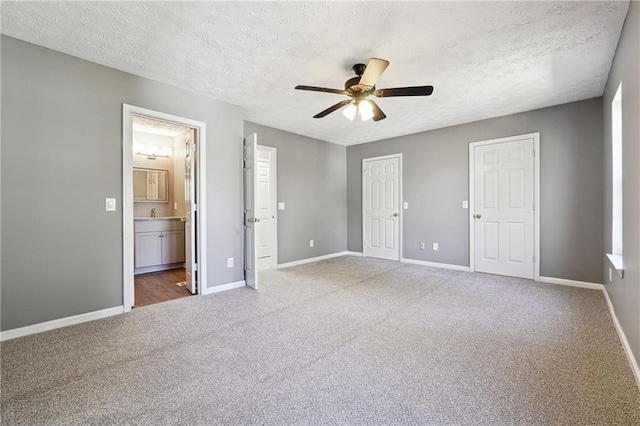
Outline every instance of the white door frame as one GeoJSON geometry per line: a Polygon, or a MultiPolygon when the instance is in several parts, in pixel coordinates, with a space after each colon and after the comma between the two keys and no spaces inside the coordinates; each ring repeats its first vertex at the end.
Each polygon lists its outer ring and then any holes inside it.
{"type": "Polygon", "coordinates": [[[272,227],[274,233],[273,238],[273,243],[272,254],[270,257],[270,265],[272,269],[276,269],[278,265],[278,228],[277,224],[278,219],[277,200],[277,148],[258,144],[258,150],[267,151],[271,153],[272,161],[270,165],[270,185],[273,192],[272,204],[273,218],[273,223],[272,227]]]}
{"type": "Polygon", "coordinates": [[[362,224],[362,236],[361,240],[363,257],[367,257],[366,248],[366,244],[364,244],[364,238],[366,234],[365,211],[365,199],[364,195],[366,190],[365,185],[364,172],[367,168],[365,166],[367,162],[394,158],[398,158],[399,170],[398,169],[399,179],[399,189],[398,204],[397,208],[399,216],[398,242],[399,256],[398,261],[403,260],[403,192],[403,153],[397,153],[383,156],[364,158],[362,159],[361,170],[362,184],[361,188],[362,206],[361,218],[362,224]]]}
{"type": "Polygon", "coordinates": [[[131,171],[133,167],[132,115],[134,115],[177,124],[196,129],[198,150],[196,183],[197,189],[197,233],[198,285],[198,294],[202,294],[207,281],[207,271],[205,259],[207,259],[206,194],[206,123],[123,103],[122,109],[123,121],[122,133],[123,147],[123,186],[122,207],[123,229],[123,298],[124,312],[130,311],[135,300],[134,285],[134,213],[133,190],[133,177],[131,171]]]}
{"type": "Polygon", "coordinates": [[[534,144],[534,250],[534,280],[539,282],[540,276],[540,132],[532,133],[469,143],[469,257],[470,272],[475,272],[475,231],[474,227],[476,222],[473,217],[475,205],[475,187],[474,183],[475,165],[474,148],[480,146],[504,143],[525,139],[533,138],[534,144]]]}

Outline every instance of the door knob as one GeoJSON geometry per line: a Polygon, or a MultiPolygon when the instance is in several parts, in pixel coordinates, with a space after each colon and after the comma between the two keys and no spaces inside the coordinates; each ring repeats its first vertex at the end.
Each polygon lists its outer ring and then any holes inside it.
{"type": "Polygon", "coordinates": [[[393,216],[394,217],[398,217],[398,213],[394,213],[393,216]]]}
{"type": "Polygon", "coordinates": [[[477,219],[480,219],[482,217],[481,214],[475,214],[473,217],[477,219]]]}

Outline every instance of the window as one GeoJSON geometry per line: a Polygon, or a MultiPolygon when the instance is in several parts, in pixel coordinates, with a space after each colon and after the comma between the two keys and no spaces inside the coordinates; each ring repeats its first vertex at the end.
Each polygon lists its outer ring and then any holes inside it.
{"type": "Polygon", "coordinates": [[[612,241],[611,254],[609,258],[611,262],[621,276],[623,271],[623,176],[622,132],[622,84],[620,84],[612,102],[612,190],[612,241]]]}

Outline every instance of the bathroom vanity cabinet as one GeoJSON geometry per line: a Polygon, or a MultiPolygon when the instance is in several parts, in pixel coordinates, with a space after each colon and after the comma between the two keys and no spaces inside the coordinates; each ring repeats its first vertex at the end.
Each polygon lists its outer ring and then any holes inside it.
{"type": "Polygon", "coordinates": [[[169,218],[135,218],[135,273],[141,273],[157,271],[183,266],[185,259],[185,238],[184,223],[179,216],[169,218]]]}

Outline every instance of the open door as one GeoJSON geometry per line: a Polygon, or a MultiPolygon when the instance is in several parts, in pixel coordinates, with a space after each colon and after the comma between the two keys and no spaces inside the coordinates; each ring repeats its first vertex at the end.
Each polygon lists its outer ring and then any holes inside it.
{"type": "Polygon", "coordinates": [[[196,184],[196,158],[197,152],[195,140],[195,130],[191,128],[190,135],[186,137],[185,146],[185,215],[186,219],[185,226],[185,258],[186,280],[186,288],[193,294],[197,294],[197,281],[196,218],[197,213],[196,184]]]}
{"type": "Polygon", "coordinates": [[[256,214],[257,187],[256,184],[257,156],[257,135],[253,134],[244,139],[244,189],[245,195],[244,210],[245,232],[245,281],[247,286],[256,289],[258,288],[257,264],[257,250],[256,223],[260,221],[256,214]]]}

